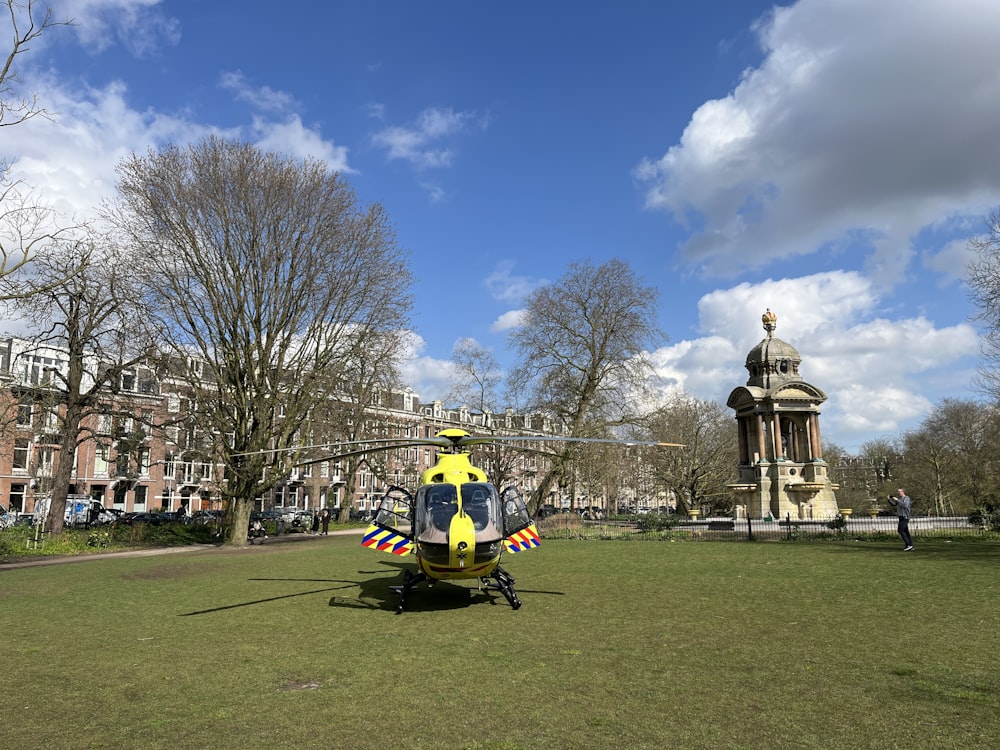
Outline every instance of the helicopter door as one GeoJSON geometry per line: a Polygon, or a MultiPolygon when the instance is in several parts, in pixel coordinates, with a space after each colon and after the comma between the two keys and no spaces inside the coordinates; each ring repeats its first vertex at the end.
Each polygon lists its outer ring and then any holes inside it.
{"type": "Polygon", "coordinates": [[[504,544],[507,551],[514,553],[539,546],[540,542],[539,536],[525,504],[518,491],[514,487],[510,487],[501,492],[501,504],[505,535],[504,544]]]}
{"type": "Polygon", "coordinates": [[[501,502],[504,530],[505,536],[509,536],[527,528],[533,523],[526,506],[520,494],[515,487],[507,487],[501,494],[501,502]]]}
{"type": "Polygon", "coordinates": [[[411,511],[413,502],[412,496],[403,488],[396,486],[392,486],[386,492],[381,500],[373,522],[375,524],[387,529],[398,529],[408,524],[412,517],[411,511]]]}
{"type": "Polygon", "coordinates": [[[412,516],[412,497],[405,489],[393,486],[389,488],[382,499],[375,517],[365,532],[361,542],[363,546],[402,556],[409,554],[412,550],[412,537],[407,527],[412,516]]]}

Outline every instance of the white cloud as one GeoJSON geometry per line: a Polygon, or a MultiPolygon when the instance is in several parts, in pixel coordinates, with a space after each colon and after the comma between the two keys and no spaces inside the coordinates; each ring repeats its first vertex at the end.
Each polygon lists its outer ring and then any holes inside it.
{"type": "Polygon", "coordinates": [[[435,183],[425,181],[420,183],[420,187],[426,192],[428,200],[431,204],[442,203],[448,199],[448,195],[445,189],[435,183]]]}
{"type": "Polygon", "coordinates": [[[922,228],[971,214],[983,215],[1000,191],[1000,151],[995,146],[1000,113],[1000,69],[994,64],[1000,3],[984,0],[959,0],[949,3],[908,0],[802,0],[790,7],[777,8],[756,27],[766,58],[746,74],[730,96],[704,103],[693,115],[679,142],[659,158],[643,161],[636,173],[648,182],[647,205],[669,211],[695,230],[683,250],[686,259],[709,272],[727,275],[783,258],[855,247],[871,253],[870,269],[888,282],[896,281],[914,255],[913,240],[922,228]]]}
{"type": "Polygon", "coordinates": [[[967,264],[976,258],[975,251],[970,249],[968,239],[963,238],[950,241],[938,252],[927,251],[922,256],[922,265],[926,268],[935,272],[944,280],[948,282],[965,280],[967,264]]]}
{"type": "Polygon", "coordinates": [[[524,323],[527,311],[523,309],[519,309],[506,312],[500,316],[491,324],[490,328],[491,332],[500,333],[519,327],[524,323]]]}
{"type": "Polygon", "coordinates": [[[100,89],[65,89],[50,79],[32,80],[32,88],[55,114],[51,120],[35,118],[5,132],[0,156],[15,159],[12,175],[37,189],[42,200],[65,214],[89,218],[102,200],[112,194],[116,181],[115,168],[120,161],[134,153],[145,153],[148,149],[167,142],[184,143],[211,132],[210,128],[184,119],[153,111],[139,112],[129,107],[126,88],[121,83],[112,83],[100,89]]]}
{"type": "Polygon", "coordinates": [[[425,355],[426,342],[420,335],[412,333],[404,341],[404,350],[402,354],[401,375],[403,382],[413,389],[423,403],[443,399],[451,389],[454,367],[452,361],[433,358],[425,355]]]}
{"type": "Polygon", "coordinates": [[[389,159],[402,159],[422,168],[449,167],[452,163],[456,152],[448,145],[440,145],[440,141],[466,131],[473,124],[485,129],[488,120],[472,112],[457,112],[450,108],[428,108],[419,114],[415,123],[408,126],[390,126],[372,135],[373,144],[386,150],[389,159]]]}
{"type": "Polygon", "coordinates": [[[860,385],[851,385],[830,394],[830,400],[835,410],[841,414],[838,420],[841,431],[845,434],[857,436],[863,443],[873,436],[892,435],[899,432],[901,425],[919,419],[932,410],[933,404],[926,398],[909,390],[888,386],[870,389],[860,385]],[[864,409],[855,408],[857,404],[866,404],[864,409]]]}
{"type": "Polygon", "coordinates": [[[77,36],[83,46],[94,52],[100,52],[119,43],[137,57],[150,57],[165,46],[173,46],[179,43],[181,36],[181,26],[177,19],[164,13],[161,9],[161,0],[52,0],[53,14],[56,19],[72,19],[77,36]]]}
{"type": "Polygon", "coordinates": [[[219,83],[220,87],[233,93],[238,100],[247,102],[259,110],[280,113],[285,113],[299,108],[298,103],[294,97],[286,92],[273,89],[268,86],[253,86],[241,71],[227,71],[220,75],[219,83]]]}
{"type": "Polygon", "coordinates": [[[742,366],[748,351],[766,336],[759,317],[769,306],[779,317],[775,335],[794,346],[803,358],[799,373],[808,382],[823,390],[829,399],[823,411],[824,432],[851,451],[873,435],[910,430],[932,408],[932,398],[965,391],[969,376],[967,363],[977,355],[980,346],[976,330],[966,323],[940,328],[921,316],[890,320],[880,315],[881,300],[869,282],[858,273],[830,272],[794,279],[769,280],[756,284],[747,283],[705,294],[698,303],[700,328],[706,334],[703,338],[681,341],[651,353],[663,391],[682,390],[698,397],[725,402],[732,389],[747,382],[748,374],[742,366]]]}
{"type": "Polygon", "coordinates": [[[15,161],[10,175],[35,188],[42,201],[68,216],[91,218],[102,200],[112,195],[116,181],[115,166],[134,153],[141,155],[168,143],[181,145],[197,141],[211,133],[227,137],[241,137],[254,140],[261,148],[279,151],[301,158],[310,157],[325,160],[334,171],[353,172],[347,161],[347,148],[324,139],[318,131],[306,128],[296,114],[279,123],[256,117],[245,133],[235,129],[223,130],[182,117],[152,110],[140,111],[131,108],[126,87],[118,81],[99,89],[81,88],[68,89],[49,77],[30,80],[31,87],[54,115],[51,119],[35,118],[5,131],[0,147],[0,157],[15,161]]]}
{"type": "Polygon", "coordinates": [[[521,302],[534,290],[549,283],[548,279],[513,274],[514,263],[510,261],[501,261],[496,266],[495,270],[488,275],[483,282],[493,299],[501,301],[510,301],[521,302]]]}
{"type": "Polygon", "coordinates": [[[324,160],[332,170],[351,174],[355,171],[349,166],[347,156],[348,151],[347,147],[335,145],[322,137],[320,133],[304,126],[298,115],[291,115],[286,120],[278,122],[254,117],[252,129],[255,143],[265,150],[280,152],[303,159],[312,158],[324,160]]]}

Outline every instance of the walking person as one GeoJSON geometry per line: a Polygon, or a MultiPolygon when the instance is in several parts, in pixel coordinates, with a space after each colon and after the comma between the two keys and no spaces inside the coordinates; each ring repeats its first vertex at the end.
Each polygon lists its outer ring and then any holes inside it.
{"type": "Polygon", "coordinates": [[[311,534],[319,534],[320,518],[319,513],[315,513],[312,518],[311,529],[311,534]]]}
{"type": "Polygon", "coordinates": [[[320,514],[322,532],[322,535],[328,535],[328,531],[330,520],[330,513],[329,509],[324,507],[320,514]]]}
{"type": "Polygon", "coordinates": [[[913,551],[914,547],[908,527],[912,512],[912,501],[906,494],[904,488],[897,488],[897,498],[889,494],[888,499],[889,504],[895,508],[898,519],[898,525],[897,530],[904,543],[904,551],[913,551]]]}

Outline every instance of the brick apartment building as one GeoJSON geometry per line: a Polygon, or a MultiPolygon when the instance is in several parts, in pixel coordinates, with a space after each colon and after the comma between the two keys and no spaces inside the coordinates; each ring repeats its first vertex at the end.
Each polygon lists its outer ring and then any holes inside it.
{"type": "MultiPolygon", "coordinates": [[[[99,411],[84,420],[82,438],[75,454],[70,494],[90,496],[106,507],[128,512],[175,511],[183,505],[189,512],[221,508],[220,483],[224,481],[224,468],[197,449],[198,437],[183,419],[185,400],[181,384],[146,367],[136,367],[124,373],[99,411]]],[[[36,499],[49,494],[59,446],[59,409],[53,405],[51,380],[55,371],[65,371],[69,358],[57,349],[29,348],[26,341],[12,338],[0,342],[0,397],[4,406],[0,427],[0,506],[19,513],[33,513],[36,499]]],[[[414,489],[420,473],[434,463],[435,449],[430,446],[414,446],[391,451],[376,468],[362,461],[357,470],[354,497],[345,499],[344,465],[332,461],[292,469],[268,494],[257,499],[257,508],[290,507],[305,509],[342,506],[346,499],[355,510],[371,511],[389,485],[395,484],[414,489]]],[[[525,433],[546,434],[550,427],[545,420],[507,412],[497,415],[471,413],[467,408],[445,409],[441,402],[425,404],[409,389],[380,395],[366,410],[373,436],[409,438],[427,438],[447,427],[459,427],[472,432],[525,433]]],[[[518,456],[511,472],[524,492],[531,492],[544,467],[536,454],[518,456]]]]}

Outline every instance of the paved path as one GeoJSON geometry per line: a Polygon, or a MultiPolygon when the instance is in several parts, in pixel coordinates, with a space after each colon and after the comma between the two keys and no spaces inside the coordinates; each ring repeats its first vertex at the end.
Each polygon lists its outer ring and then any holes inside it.
{"type": "MultiPolygon", "coordinates": [[[[77,555],[60,555],[20,558],[0,559],[0,571],[4,570],[48,565],[83,562],[92,560],[113,558],[150,556],[187,553],[198,551],[203,552],[229,550],[235,549],[219,544],[206,545],[198,544],[189,546],[175,547],[149,548],[116,552],[105,552],[85,553],[77,555]]],[[[259,543],[250,545],[243,549],[256,549],[283,543],[319,542],[323,540],[324,536],[305,533],[296,533],[270,537],[259,543]]],[[[330,531],[328,536],[361,535],[365,528],[353,528],[330,531]]]]}

